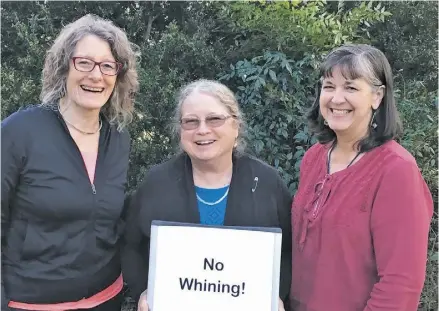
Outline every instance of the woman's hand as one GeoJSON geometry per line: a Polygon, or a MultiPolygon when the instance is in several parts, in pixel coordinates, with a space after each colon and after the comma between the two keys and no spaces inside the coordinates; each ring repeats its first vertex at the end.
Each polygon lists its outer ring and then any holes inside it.
{"type": "Polygon", "coordinates": [[[145,290],[140,296],[138,303],[138,311],[149,311],[149,307],[147,301],[147,290],[145,290]]]}
{"type": "Polygon", "coordinates": [[[285,311],[284,305],[282,300],[279,298],[278,311],[285,311]]]}

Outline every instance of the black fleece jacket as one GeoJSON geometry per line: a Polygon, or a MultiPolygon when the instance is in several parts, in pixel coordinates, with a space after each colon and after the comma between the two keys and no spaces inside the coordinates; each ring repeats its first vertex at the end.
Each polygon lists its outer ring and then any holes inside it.
{"type": "MultiPolygon", "coordinates": [[[[124,248],[122,252],[122,267],[124,278],[127,283],[133,298],[137,301],[140,295],[147,287],[148,279],[149,244],[151,224],[153,220],[171,221],[198,224],[200,220],[192,174],[192,166],[189,156],[183,153],[164,163],[154,167],[147,174],[144,180],[128,202],[126,230],[124,236],[124,248]]],[[[247,155],[233,156],[233,173],[227,203],[224,225],[233,226],[279,227],[282,231],[282,245],[280,287],[280,298],[285,301],[288,296],[291,280],[291,195],[276,170],[261,161],[247,155]]]]}
{"type": "Polygon", "coordinates": [[[33,106],[16,112],[1,122],[1,198],[2,310],[7,310],[7,302],[11,300],[28,303],[51,303],[75,301],[95,294],[113,283],[121,273],[120,263],[119,238],[124,229],[121,217],[124,204],[130,144],[129,134],[125,131],[120,132],[103,117],[94,183],[90,182],[81,154],[58,111],[38,106],[33,106]]]}

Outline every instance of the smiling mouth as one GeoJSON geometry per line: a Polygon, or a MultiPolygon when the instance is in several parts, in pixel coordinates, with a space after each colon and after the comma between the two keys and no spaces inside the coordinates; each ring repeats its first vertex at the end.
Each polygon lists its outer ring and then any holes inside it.
{"type": "Polygon", "coordinates": [[[346,109],[338,109],[330,108],[330,110],[333,115],[340,116],[346,115],[351,112],[352,112],[352,110],[346,109]]]}
{"type": "Polygon", "coordinates": [[[95,93],[102,93],[104,89],[105,88],[91,87],[83,85],[81,85],[81,88],[85,91],[95,93]]]}
{"type": "Polygon", "coordinates": [[[213,144],[216,141],[214,140],[205,140],[203,141],[196,141],[195,144],[197,144],[199,146],[205,146],[213,144]]]}

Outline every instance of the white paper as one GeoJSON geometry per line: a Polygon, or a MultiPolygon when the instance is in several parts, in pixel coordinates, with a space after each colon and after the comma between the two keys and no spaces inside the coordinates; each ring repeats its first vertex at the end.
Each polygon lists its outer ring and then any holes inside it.
{"type": "Polygon", "coordinates": [[[151,254],[156,257],[150,262],[156,266],[150,268],[150,276],[148,294],[148,300],[152,311],[168,311],[173,310],[186,311],[236,311],[241,310],[264,311],[277,309],[278,283],[279,279],[280,233],[215,228],[180,226],[156,226],[157,240],[151,243],[152,247],[151,254]]]}

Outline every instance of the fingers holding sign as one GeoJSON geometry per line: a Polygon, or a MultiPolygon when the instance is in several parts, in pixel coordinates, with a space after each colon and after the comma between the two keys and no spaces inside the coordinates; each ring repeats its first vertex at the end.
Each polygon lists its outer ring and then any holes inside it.
{"type": "Polygon", "coordinates": [[[282,300],[279,298],[278,311],[285,311],[284,305],[282,300]]]}
{"type": "Polygon", "coordinates": [[[149,311],[149,307],[147,301],[147,290],[145,290],[141,295],[139,299],[138,306],[138,311],[149,311]]]}

